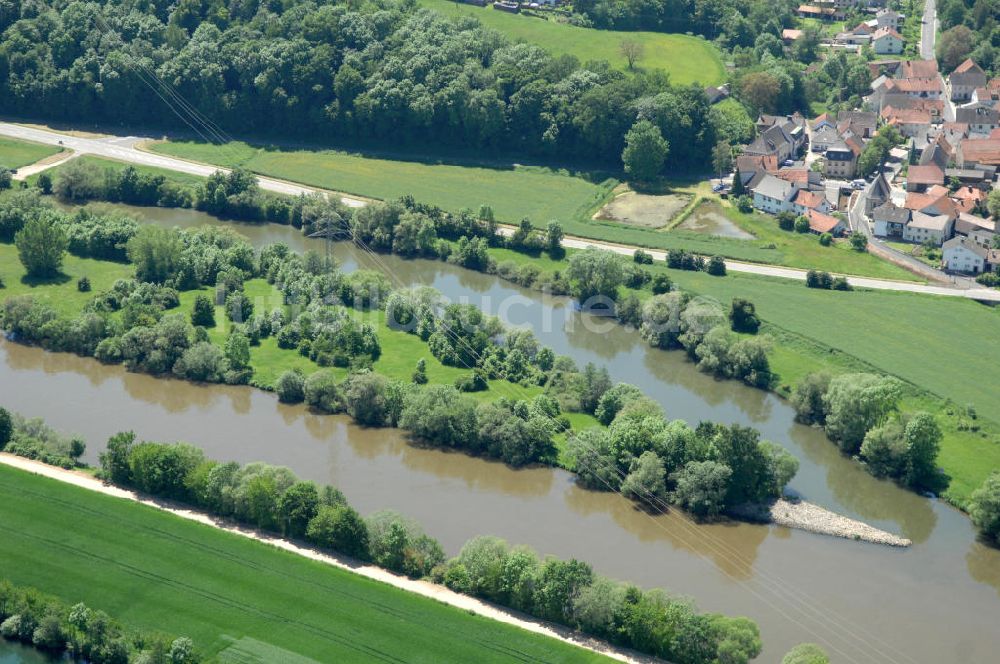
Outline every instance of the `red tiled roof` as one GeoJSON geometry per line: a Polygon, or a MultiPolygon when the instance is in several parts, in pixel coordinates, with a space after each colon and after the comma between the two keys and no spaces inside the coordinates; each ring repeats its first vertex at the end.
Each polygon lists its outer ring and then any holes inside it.
{"type": "Polygon", "coordinates": [[[908,60],[902,62],[902,78],[932,78],[937,76],[938,72],[938,68],[936,60],[908,60]]]}
{"type": "Polygon", "coordinates": [[[873,36],[873,40],[877,41],[879,39],[884,37],[889,36],[893,37],[901,41],[903,40],[902,36],[894,29],[890,27],[886,26],[876,30],[873,36]]]}
{"type": "Polygon", "coordinates": [[[810,229],[815,232],[820,233],[826,233],[830,232],[838,226],[842,222],[833,216],[812,209],[806,211],[805,215],[809,222],[810,229]]]}
{"type": "Polygon", "coordinates": [[[907,178],[907,183],[920,184],[940,184],[944,182],[944,174],[938,166],[933,164],[926,165],[914,165],[909,167],[907,178]]]}
{"type": "Polygon", "coordinates": [[[978,65],[970,58],[968,58],[955,69],[953,73],[964,73],[974,68],[979,69],[978,65]]]}
{"type": "Polygon", "coordinates": [[[788,182],[807,183],[809,176],[809,170],[805,168],[782,168],[775,173],[776,176],[788,182]]]}
{"type": "Polygon", "coordinates": [[[815,208],[822,204],[825,200],[824,197],[815,192],[807,190],[799,190],[793,200],[794,203],[810,209],[815,208]]]}
{"type": "Polygon", "coordinates": [[[930,124],[932,119],[929,112],[921,109],[901,108],[897,108],[890,106],[883,108],[882,115],[883,119],[888,122],[897,124],[901,123],[910,124],[930,124]]]}
{"type": "Polygon", "coordinates": [[[976,162],[993,165],[1000,165],[1000,137],[994,137],[997,132],[996,128],[991,134],[990,139],[964,139],[961,143],[961,153],[964,160],[968,162],[976,162]]]}

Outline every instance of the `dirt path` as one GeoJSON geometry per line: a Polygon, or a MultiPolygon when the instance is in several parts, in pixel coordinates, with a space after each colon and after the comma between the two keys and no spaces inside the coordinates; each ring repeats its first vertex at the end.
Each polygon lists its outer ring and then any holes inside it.
{"type": "Polygon", "coordinates": [[[18,181],[22,181],[33,175],[58,166],[78,156],[78,153],[68,150],[46,157],[35,163],[19,168],[13,179],[18,181]]]}
{"type": "Polygon", "coordinates": [[[301,546],[290,541],[251,529],[235,526],[199,511],[182,508],[117,487],[106,484],[92,476],[78,471],[67,470],[0,451],[0,463],[12,467],[89,490],[147,505],[183,518],[272,545],[282,549],[461,609],[595,652],[619,661],[645,664],[662,661],[641,654],[617,648],[564,627],[531,618],[426,581],[416,580],[397,575],[372,565],[360,565],[347,558],[301,546]]]}

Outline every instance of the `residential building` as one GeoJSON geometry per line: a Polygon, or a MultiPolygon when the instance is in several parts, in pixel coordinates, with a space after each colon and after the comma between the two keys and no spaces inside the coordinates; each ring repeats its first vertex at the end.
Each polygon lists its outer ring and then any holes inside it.
{"type": "Polygon", "coordinates": [[[887,54],[898,54],[903,52],[904,42],[903,37],[893,28],[881,27],[872,34],[872,45],[876,54],[884,55],[887,54]]]}
{"type": "Polygon", "coordinates": [[[705,92],[710,104],[715,104],[727,99],[730,95],[729,84],[724,84],[718,87],[710,86],[705,88],[705,92]]]}
{"type": "Polygon", "coordinates": [[[805,127],[805,119],[800,115],[796,114],[792,116],[760,116],[756,124],[759,134],[757,138],[744,150],[744,154],[754,156],[762,156],[775,155],[780,163],[797,156],[804,150],[808,137],[805,127]]]}
{"type": "Polygon", "coordinates": [[[834,126],[825,124],[819,129],[814,129],[811,136],[811,149],[817,153],[824,153],[832,145],[842,141],[840,134],[834,126]]]}
{"type": "Polygon", "coordinates": [[[805,214],[808,210],[813,210],[824,213],[829,212],[832,208],[823,193],[800,188],[793,196],[791,200],[791,210],[797,214],[805,214]]]}
{"type": "Polygon", "coordinates": [[[978,274],[992,270],[1000,261],[1000,253],[996,250],[977,245],[968,238],[960,236],[956,236],[943,244],[942,262],[946,270],[974,274],[978,274]]]}
{"type": "Polygon", "coordinates": [[[810,231],[815,234],[819,234],[828,233],[834,236],[840,236],[845,232],[846,228],[845,222],[839,218],[816,209],[810,209],[803,212],[803,214],[809,222],[810,231]]]}
{"type": "Polygon", "coordinates": [[[956,221],[954,230],[955,234],[968,238],[974,243],[985,248],[993,248],[996,235],[996,225],[994,221],[986,219],[974,214],[964,213],[960,213],[956,221]]]}
{"type": "Polygon", "coordinates": [[[867,186],[865,190],[865,199],[866,203],[865,212],[867,216],[871,217],[874,210],[886,203],[891,201],[891,188],[881,171],[867,186]]]}
{"type": "Polygon", "coordinates": [[[754,207],[765,212],[775,214],[792,209],[792,200],[798,191],[800,187],[796,184],[770,174],[765,174],[760,181],[752,190],[754,207]]]}
{"type": "Polygon", "coordinates": [[[782,30],[782,39],[785,44],[789,45],[803,36],[803,31],[796,29],[789,29],[787,28],[782,30]]]}
{"type": "Polygon", "coordinates": [[[968,101],[976,89],[987,85],[988,79],[984,71],[971,59],[967,59],[956,68],[948,78],[949,85],[951,89],[951,100],[956,101],[968,101]]]}
{"type": "Polygon", "coordinates": [[[992,106],[984,103],[976,103],[969,106],[960,107],[956,109],[956,121],[968,125],[968,130],[970,134],[983,134],[987,135],[991,133],[993,129],[1000,127],[1000,111],[992,106]]]}
{"type": "Polygon", "coordinates": [[[943,171],[937,164],[932,163],[925,165],[911,165],[909,167],[906,179],[906,191],[911,192],[925,192],[930,188],[936,185],[943,185],[945,181],[945,176],[943,171]]]}
{"type": "Polygon", "coordinates": [[[856,152],[843,139],[829,146],[825,153],[824,166],[824,175],[830,178],[845,179],[853,179],[856,173],[858,156],[860,156],[860,151],[856,152]]]}
{"type": "Polygon", "coordinates": [[[933,215],[918,211],[912,214],[909,223],[903,228],[903,240],[921,244],[930,241],[939,246],[952,237],[954,225],[954,218],[946,214],[939,214],[933,215]]]}
{"type": "Polygon", "coordinates": [[[837,114],[837,129],[842,135],[851,132],[865,140],[872,138],[876,133],[878,125],[878,116],[875,112],[865,111],[843,111],[837,114]]]}
{"type": "Polygon", "coordinates": [[[968,138],[960,141],[955,161],[960,168],[973,168],[977,165],[1000,166],[1000,138],[968,138]]]}
{"type": "Polygon", "coordinates": [[[872,210],[871,218],[873,223],[873,234],[879,237],[902,237],[905,227],[910,223],[911,211],[906,208],[900,208],[890,202],[888,202],[872,210]]]}
{"type": "Polygon", "coordinates": [[[896,127],[904,137],[917,138],[926,137],[931,127],[932,119],[929,112],[922,110],[902,108],[896,108],[892,106],[884,106],[881,114],[885,123],[896,127]]]}
{"type": "Polygon", "coordinates": [[[894,30],[899,30],[902,18],[899,13],[891,9],[881,9],[876,14],[877,27],[882,28],[890,28],[894,30]]]}

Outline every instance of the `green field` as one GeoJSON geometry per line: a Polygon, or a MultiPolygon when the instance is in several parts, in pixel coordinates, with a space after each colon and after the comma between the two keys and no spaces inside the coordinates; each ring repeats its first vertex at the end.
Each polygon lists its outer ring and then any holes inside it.
{"type": "Polygon", "coordinates": [[[515,166],[507,169],[375,158],[331,150],[315,151],[257,147],[239,141],[220,146],[203,143],[170,141],[148,145],[151,151],[195,161],[229,167],[244,167],[258,174],[359,196],[387,200],[410,194],[420,201],[452,211],[468,208],[475,211],[484,203],[491,205],[498,219],[515,223],[525,216],[543,226],[549,219],[564,219],[583,214],[601,202],[615,184],[613,180],[596,184],[567,172],[538,167],[515,166]]]}
{"type": "Polygon", "coordinates": [[[193,638],[200,651],[216,661],[273,662],[356,662],[377,660],[419,662],[501,662],[512,661],[582,662],[602,660],[598,655],[494,621],[238,536],[120,499],[110,497],[5,467],[0,467],[0,493],[5,515],[0,527],[1,574],[16,584],[32,586],[72,603],[82,601],[134,626],[193,638]]]}
{"type": "Polygon", "coordinates": [[[39,161],[47,157],[61,152],[62,148],[4,137],[0,137],[0,166],[10,169],[16,169],[39,161]]]}
{"type": "Polygon", "coordinates": [[[627,69],[627,62],[620,49],[622,41],[629,40],[643,45],[644,56],[636,66],[645,69],[659,69],[669,73],[671,81],[678,84],[699,83],[705,85],[714,85],[724,81],[725,71],[720,54],[712,44],[701,38],[687,35],[649,32],[622,32],[578,27],[526,15],[515,15],[485,7],[478,7],[445,0],[418,0],[420,5],[452,17],[474,17],[486,26],[504,34],[515,40],[523,40],[540,46],[557,56],[566,54],[574,56],[582,63],[592,60],[605,60],[620,69],[627,69]]]}

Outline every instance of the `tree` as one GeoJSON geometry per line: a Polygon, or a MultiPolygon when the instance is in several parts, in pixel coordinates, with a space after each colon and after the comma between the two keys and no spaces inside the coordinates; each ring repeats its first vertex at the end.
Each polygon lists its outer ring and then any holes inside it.
{"type": "Polygon", "coordinates": [[[734,332],[752,334],[757,334],[760,324],[760,319],[756,314],[754,304],[749,300],[742,298],[733,298],[729,314],[730,327],[734,332]]]}
{"type": "Polygon", "coordinates": [[[565,254],[562,244],[564,234],[562,226],[555,220],[548,222],[546,230],[546,249],[552,258],[560,258],[565,254]]]}
{"type": "Polygon", "coordinates": [[[574,296],[584,304],[592,298],[606,298],[613,301],[617,299],[618,289],[624,281],[624,273],[620,257],[610,251],[588,246],[585,250],[574,253],[571,257],[565,274],[571,283],[574,296]]]}
{"type": "Polygon", "coordinates": [[[239,372],[249,369],[251,360],[250,349],[250,341],[246,334],[238,330],[233,330],[227,338],[225,346],[225,357],[229,364],[230,369],[239,372]]]}
{"type": "Polygon", "coordinates": [[[434,385],[411,393],[406,396],[400,419],[400,426],[410,432],[418,439],[435,444],[449,447],[464,448],[475,445],[477,436],[476,405],[474,400],[459,393],[454,387],[445,385],[434,385]]]}
{"type": "Polygon", "coordinates": [[[713,167],[720,179],[733,168],[732,146],[727,142],[723,141],[717,142],[712,151],[712,161],[713,167]]]}
{"type": "Polygon", "coordinates": [[[127,250],[129,261],[135,265],[136,277],[139,281],[158,283],[165,283],[178,269],[183,246],[178,234],[172,230],[153,225],[142,225],[136,235],[128,241],[127,250]]]}
{"type": "Polygon", "coordinates": [[[621,492],[625,496],[643,503],[655,511],[660,511],[662,507],[661,502],[666,496],[665,471],[663,462],[654,451],[650,450],[642,453],[633,463],[630,471],[622,483],[621,492]]]}
{"type": "Polygon", "coordinates": [[[776,218],[779,228],[786,231],[790,231],[794,230],[796,223],[796,216],[793,212],[785,210],[777,214],[776,218]]]}
{"type": "Polygon", "coordinates": [[[0,406],[0,452],[4,449],[13,436],[13,423],[10,412],[0,406]]]}
{"type": "Polygon", "coordinates": [[[215,308],[211,300],[203,294],[196,295],[191,316],[191,321],[193,325],[209,328],[216,326],[215,317],[215,308]]]}
{"type": "Polygon", "coordinates": [[[1000,471],[994,470],[986,479],[980,487],[973,492],[970,498],[969,511],[972,521],[979,529],[983,536],[994,542],[1000,543],[1000,471]]]}
{"type": "Polygon", "coordinates": [[[412,375],[412,381],[414,384],[421,385],[426,384],[428,380],[426,369],[426,360],[422,358],[417,361],[416,367],[412,375]]]}
{"type": "Polygon", "coordinates": [[[315,483],[306,481],[298,481],[283,492],[277,501],[277,512],[284,534],[293,537],[301,537],[305,535],[307,527],[316,514],[319,507],[319,493],[315,483]]]}
{"type": "Polygon", "coordinates": [[[720,514],[725,505],[725,498],[732,472],[728,466],[714,461],[694,461],[686,465],[678,472],[670,477],[676,486],[672,497],[676,503],[696,516],[702,518],[712,518],[720,514]]]}
{"type": "Polygon", "coordinates": [[[777,107],[778,99],[781,92],[781,83],[775,76],[768,72],[761,71],[745,74],[739,83],[738,91],[740,99],[754,110],[756,114],[765,113],[774,113],[777,107]]]}
{"type": "Polygon", "coordinates": [[[625,136],[626,145],[622,155],[625,172],[638,181],[652,181],[659,175],[669,153],[669,144],[663,137],[659,127],[647,119],[639,119],[625,136]]]}
{"type": "Polygon", "coordinates": [[[388,380],[381,374],[371,372],[355,373],[348,378],[344,392],[344,399],[348,413],[360,424],[367,426],[383,426],[387,424],[388,409],[387,402],[388,380]]]}
{"type": "Polygon", "coordinates": [[[706,273],[713,276],[725,276],[727,272],[726,263],[722,256],[715,255],[710,258],[706,266],[706,273]]]}
{"type": "Polygon", "coordinates": [[[906,445],[906,473],[905,477],[908,484],[917,487],[930,487],[934,485],[937,474],[937,466],[936,461],[942,438],[942,433],[935,418],[927,412],[917,412],[907,422],[904,432],[904,438],[906,445]]]}
{"type": "Polygon", "coordinates": [[[306,532],[307,539],[316,544],[365,561],[369,556],[369,545],[368,530],[364,521],[354,509],[346,505],[321,505],[316,514],[309,522],[306,532]]]}
{"type": "Polygon", "coordinates": [[[829,659],[827,654],[820,646],[810,643],[804,643],[796,646],[783,657],[781,664],[829,664],[829,659]]]}
{"type": "Polygon", "coordinates": [[[810,373],[798,383],[791,398],[791,402],[796,411],[796,420],[806,424],[824,424],[826,414],[824,400],[831,378],[828,373],[810,373]]]}
{"type": "Polygon", "coordinates": [[[950,29],[942,32],[938,38],[936,47],[937,57],[943,72],[951,72],[968,57],[974,47],[976,35],[966,25],[957,25],[950,29]]]}
{"type": "Polygon", "coordinates": [[[825,428],[828,435],[848,454],[857,453],[867,432],[884,423],[890,414],[896,410],[901,393],[901,387],[898,381],[892,377],[860,373],[838,375],[831,379],[823,400],[826,421],[825,428]]]}
{"type": "Polygon", "coordinates": [[[0,191],[10,189],[13,181],[12,172],[4,166],[0,166],[0,191]]]}
{"type": "Polygon", "coordinates": [[[280,375],[275,385],[275,388],[280,402],[293,404],[302,402],[305,397],[305,381],[300,371],[293,370],[288,370],[280,375]]]}
{"type": "Polygon", "coordinates": [[[36,185],[43,194],[48,195],[52,193],[53,183],[51,175],[48,171],[44,171],[39,174],[36,183],[36,185]]]}
{"type": "Polygon", "coordinates": [[[799,215],[795,220],[794,225],[794,231],[801,234],[808,233],[810,229],[809,221],[807,217],[803,215],[799,215]]]}
{"type": "Polygon", "coordinates": [[[303,396],[306,404],[316,410],[326,413],[335,413],[340,411],[342,407],[341,391],[334,371],[329,369],[322,369],[311,374],[305,381],[303,387],[303,396]]]}
{"type": "Polygon", "coordinates": [[[638,62],[644,57],[644,47],[642,43],[629,39],[620,41],[619,50],[622,56],[626,59],[629,70],[633,70],[638,62]]]}
{"type": "Polygon", "coordinates": [[[850,237],[850,244],[855,251],[864,252],[867,250],[868,240],[866,236],[862,233],[852,233],[850,237]]]}
{"type": "Polygon", "coordinates": [[[14,238],[20,261],[29,276],[37,278],[49,278],[59,274],[68,244],[67,236],[59,224],[57,215],[45,214],[29,219],[21,230],[17,232],[14,238]]]}

